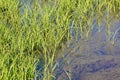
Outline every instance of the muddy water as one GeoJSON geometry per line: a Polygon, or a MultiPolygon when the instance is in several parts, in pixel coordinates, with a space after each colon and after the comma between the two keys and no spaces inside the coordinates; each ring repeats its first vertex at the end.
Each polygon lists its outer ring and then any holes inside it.
{"type": "Polygon", "coordinates": [[[72,43],[71,47],[72,45],[72,49],[68,50],[68,52],[65,51],[65,56],[58,59],[59,64],[56,69],[56,73],[55,77],[57,77],[53,80],[120,80],[120,30],[118,30],[120,27],[120,21],[117,22],[113,21],[113,25],[111,25],[111,34],[109,37],[106,33],[105,29],[105,25],[101,25],[101,29],[99,33],[98,31],[99,30],[95,27],[91,34],[92,38],[91,38],[87,41],[84,39],[80,39],[80,40],[76,42],[72,41],[73,45],[72,43]],[[113,38],[115,30],[116,32],[117,30],[115,37],[115,42],[113,46],[112,44],[113,38]]]}

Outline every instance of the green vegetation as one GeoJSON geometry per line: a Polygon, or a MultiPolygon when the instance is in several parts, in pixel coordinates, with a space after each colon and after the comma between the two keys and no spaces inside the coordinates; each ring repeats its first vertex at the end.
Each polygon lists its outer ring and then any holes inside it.
{"type": "MultiPolygon", "coordinates": [[[[56,1],[49,0],[45,0],[45,2],[41,0],[24,0],[20,2],[19,0],[0,0],[0,80],[35,80],[37,75],[42,74],[36,70],[36,66],[39,61],[43,61],[43,77],[39,80],[51,80],[55,78],[54,70],[57,64],[53,64],[57,58],[60,54],[63,47],[66,46],[66,42],[68,42],[72,40],[71,29],[70,31],[70,26],[71,22],[73,24],[72,28],[76,29],[75,32],[75,40],[77,40],[77,36],[80,35],[82,39],[83,38],[89,39],[91,38],[90,34],[93,27],[92,23],[94,22],[95,18],[99,26],[98,25],[99,28],[101,24],[104,17],[107,22],[106,25],[106,31],[107,35],[111,35],[110,30],[110,23],[112,19],[114,19],[118,20],[118,17],[120,17],[120,1],[118,0],[54,0],[56,1]],[[25,1],[27,1],[26,5],[25,1]],[[80,32],[81,34],[78,33],[80,32]]],[[[114,40],[113,43],[114,45],[114,40]]]]}

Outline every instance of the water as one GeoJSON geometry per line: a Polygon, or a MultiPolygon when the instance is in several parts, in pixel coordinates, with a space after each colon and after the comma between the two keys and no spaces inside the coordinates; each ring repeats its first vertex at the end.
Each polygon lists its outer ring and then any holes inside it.
{"type": "MultiPolygon", "coordinates": [[[[94,25],[94,27],[91,33],[92,38],[90,40],[86,41],[85,40],[80,38],[80,35],[78,35],[78,40],[74,40],[75,39],[74,36],[76,35],[74,31],[75,31],[75,29],[71,27],[71,35],[73,36],[73,40],[68,44],[70,45],[70,49],[66,51],[66,48],[63,53],[65,53],[64,57],[62,57],[60,56],[57,60],[58,65],[55,70],[55,79],[53,80],[69,80],[67,73],[71,78],[71,80],[102,80],[119,80],[120,78],[120,61],[120,28],[120,21],[114,21],[113,19],[113,24],[111,27],[111,32],[114,33],[115,33],[116,30],[117,32],[115,36],[115,42],[114,46],[110,43],[108,43],[107,39],[108,37],[106,34],[105,30],[105,26],[104,22],[101,26],[100,33],[98,33],[98,30],[97,25],[94,25]],[[109,44],[109,46],[107,45],[109,44]]],[[[42,72],[42,68],[39,63],[38,67],[38,71],[40,68],[41,74],[42,72]]],[[[113,35],[111,35],[109,41],[112,42],[113,35]]],[[[39,75],[39,78],[41,78],[44,76],[42,75],[43,74],[39,75]]],[[[73,25],[74,24],[70,25],[73,26],[73,25]]]]}
{"type": "MultiPolygon", "coordinates": [[[[80,39],[78,43],[77,41],[77,44],[72,44],[75,46],[81,45],[80,46],[80,47],[75,50],[77,51],[73,52],[69,52],[68,54],[70,55],[65,56],[66,60],[67,61],[60,61],[62,60],[60,57],[59,64],[62,66],[58,66],[56,72],[56,79],[53,80],[69,80],[67,73],[71,78],[71,80],[119,80],[120,78],[120,59],[120,29],[119,31],[120,25],[120,21],[116,22],[113,19],[113,25],[111,29],[111,31],[113,34],[116,30],[117,32],[115,38],[115,43],[114,47],[110,42],[110,44],[108,43],[107,38],[108,36],[106,35],[105,28],[104,30],[105,25],[101,25],[101,31],[102,32],[98,33],[98,29],[95,27],[92,32],[92,39],[88,41],[85,41],[80,39]],[[67,58],[70,58],[70,60],[68,64],[67,58]]],[[[113,35],[111,35],[109,40],[111,43],[113,36],[113,35]]]]}

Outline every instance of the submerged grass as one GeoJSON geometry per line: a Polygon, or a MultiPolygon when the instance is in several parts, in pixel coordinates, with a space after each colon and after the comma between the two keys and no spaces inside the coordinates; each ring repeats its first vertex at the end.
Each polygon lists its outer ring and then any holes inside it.
{"type": "Polygon", "coordinates": [[[77,39],[79,35],[87,40],[91,38],[90,33],[91,35],[91,31],[93,28],[93,23],[96,18],[96,22],[99,28],[102,23],[104,16],[107,21],[106,25],[106,32],[109,37],[110,33],[110,23],[113,18],[119,20],[120,14],[120,1],[118,0],[56,0],[54,1],[50,0],[46,0],[45,2],[41,0],[20,0],[22,1],[16,0],[0,0],[0,80],[34,80],[38,79],[43,80],[50,80],[55,79],[55,76],[54,71],[56,67],[55,60],[62,54],[60,54],[63,47],[66,46],[66,42],[70,42],[72,40],[71,27],[76,30],[74,31],[75,35],[75,40],[79,40],[77,39]],[[43,62],[42,63],[42,67],[43,67],[42,71],[36,70],[36,66],[39,61],[43,62]],[[43,75],[41,76],[39,78],[39,75],[43,75]]]}

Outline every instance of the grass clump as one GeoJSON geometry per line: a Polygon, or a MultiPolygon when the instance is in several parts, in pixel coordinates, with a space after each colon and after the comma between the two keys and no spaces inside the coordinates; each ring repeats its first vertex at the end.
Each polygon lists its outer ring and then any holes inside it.
{"type": "MultiPolygon", "coordinates": [[[[91,30],[93,29],[93,24],[95,17],[97,22],[100,25],[103,18],[105,16],[108,23],[109,25],[109,23],[112,18],[116,18],[120,16],[119,12],[120,10],[120,4],[119,0],[56,0],[54,1],[50,0],[44,1],[46,2],[39,0],[21,0],[23,1],[15,0],[0,0],[0,53],[0,80],[32,80],[36,79],[37,75],[44,74],[38,79],[49,80],[55,79],[54,69],[55,71],[56,64],[54,64],[55,60],[61,55],[61,50],[66,44],[66,42],[68,42],[72,40],[71,29],[75,29],[75,40],[77,40],[79,34],[82,38],[90,39],[91,30]],[[44,71],[40,72],[36,70],[36,66],[40,59],[41,62],[42,61],[43,70],[44,71]]],[[[108,25],[106,29],[108,34],[110,33],[108,25]]]]}

